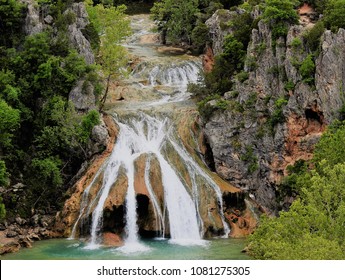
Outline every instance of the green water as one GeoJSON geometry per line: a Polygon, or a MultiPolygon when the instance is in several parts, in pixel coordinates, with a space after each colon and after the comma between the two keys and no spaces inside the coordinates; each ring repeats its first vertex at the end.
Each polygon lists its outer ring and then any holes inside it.
{"type": "Polygon", "coordinates": [[[78,240],[56,239],[35,242],[32,248],[25,248],[16,253],[8,254],[0,257],[0,259],[7,260],[67,260],[71,259],[78,260],[141,260],[161,260],[172,259],[179,260],[183,259],[192,260],[205,260],[209,259],[216,260],[222,260],[226,259],[233,260],[240,260],[249,259],[249,256],[241,252],[245,245],[245,240],[241,239],[219,239],[209,240],[205,246],[180,246],[175,244],[171,244],[166,240],[146,240],[141,242],[150,250],[141,253],[125,254],[118,249],[110,248],[102,248],[91,250],[85,248],[86,244],[78,240]]]}

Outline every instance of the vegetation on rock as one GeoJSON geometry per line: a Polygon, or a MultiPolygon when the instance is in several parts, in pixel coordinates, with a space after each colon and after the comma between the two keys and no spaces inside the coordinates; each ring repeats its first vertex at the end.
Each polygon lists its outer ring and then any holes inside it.
{"type": "MultiPolygon", "coordinates": [[[[29,216],[34,209],[43,209],[47,212],[58,210],[64,202],[64,195],[70,181],[77,172],[83,162],[89,158],[88,150],[92,128],[100,122],[99,111],[78,112],[69,100],[69,94],[79,81],[82,81],[82,93],[91,84],[94,89],[92,94],[99,98],[102,88],[99,75],[99,66],[87,63],[69,39],[70,26],[76,22],[76,15],[72,7],[74,1],[46,0],[36,2],[36,8],[45,16],[51,16],[54,20],[48,24],[43,24],[43,32],[34,32],[28,37],[24,32],[26,5],[13,0],[3,0],[0,9],[0,165],[0,187],[9,188],[18,183],[24,184],[23,193],[14,193],[7,191],[2,195],[4,204],[0,204],[1,216],[5,214],[3,207],[5,203],[9,216],[19,214],[23,217],[29,216]]],[[[124,18],[125,7],[110,7],[106,9],[102,6],[90,7],[91,21],[86,27],[83,33],[93,44],[94,50],[99,52],[99,62],[108,76],[120,69],[124,62],[115,63],[115,59],[123,61],[124,57],[122,50],[111,48],[129,33],[128,22],[124,18]],[[102,44],[98,43],[101,34],[102,44]]]]}

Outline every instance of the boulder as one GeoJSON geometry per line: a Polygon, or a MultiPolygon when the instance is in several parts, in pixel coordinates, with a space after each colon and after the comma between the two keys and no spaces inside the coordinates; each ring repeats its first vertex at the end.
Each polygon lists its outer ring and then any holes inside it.
{"type": "Polygon", "coordinates": [[[84,80],[85,79],[82,79],[78,81],[69,94],[69,101],[73,102],[74,105],[77,110],[86,111],[93,110],[91,109],[96,109],[96,99],[94,93],[94,89],[93,85],[89,82],[84,80]]]}

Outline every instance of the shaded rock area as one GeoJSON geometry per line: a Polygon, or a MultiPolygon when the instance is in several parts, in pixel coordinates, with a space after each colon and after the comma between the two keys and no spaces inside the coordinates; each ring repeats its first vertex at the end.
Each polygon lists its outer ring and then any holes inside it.
{"type": "MultiPolygon", "coordinates": [[[[287,174],[287,166],[292,165],[299,160],[311,160],[314,147],[328,124],[338,117],[340,108],[344,105],[343,91],[345,80],[345,29],[340,29],[336,34],[329,31],[324,32],[321,41],[321,52],[316,59],[315,70],[314,82],[306,82],[299,72],[299,66],[307,56],[302,36],[308,27],[298,25],[290,27],[286,40],[280,38],[274,43],[271,38],[271,30],[265,22],[259,20],[258,29],[252,29],[251,39],[247,52],[247,59],[244,69],[248,74],[248,79],[242,82],[234,80],[233,90],[224,95],[231,109],[224,111],[216,111],[204,125],[204,131],[214,159],[215,170],[224,179],[238,187],[253,198],[256,203],[261,206],[263,211],[274,214],[282,207],[276,196],[283,176],[287,174]],[[298,37],[303,44],[298,48],[294,47],[292,41],[298,37]]],[[[219,40],[213,44],[213,52],[218,54],[222,39],[227,34],[222,32],[222,36],[214,37],[219,40]]],[[[221,22],[214,22],[213,25],[221,26],[221,22]]]]}
{"type": "Polygon", "coordinates": [[[31,218],[25,219],[21,218],[18,216],[13,219],[7,221],[3,224],[0,224],[0,255],[7,253],[12,253],[17,251],[21,248],[30,248],[34,241],[46,239],[60,237],[54,230],[55,217],[51,215],[47,214],[40,214],[36,213],[31,218]]]}

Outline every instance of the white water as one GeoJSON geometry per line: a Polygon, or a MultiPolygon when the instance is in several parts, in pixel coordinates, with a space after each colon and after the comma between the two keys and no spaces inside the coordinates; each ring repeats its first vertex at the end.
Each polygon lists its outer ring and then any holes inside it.
{"type": "Polygon", "coordinates": [[[161,210],[161,208],[158,202],[155,194],[152,188],[151,183],[149,179],[149,173],[151,165],[151,155],[149,155],[149,156],[146,163],[145,174],[145,183],[154,207],[153,206],[156,222],[156,226],[159,230],[159,238],[164,238],[165,230],[165,226],[164,219],[165,217],[161,210]]]}
{"type": "MultiPolygon", "coordinates": [[[[72,230],[72,237],[74,237],[78,224],[92,212],[92,219],[90,231],[91,239],[87,248],[92,249],[100,247],[103,224],[103,210],[109,194],[116,183],[120,174],[126,176],[128,182],[125,203],[125,245],[118,249],[125,253],[131,253],[149,250],[150,249],[141,243],[138,235],[136,194],[134,185],[135,171],[135,161],[142,155],[147,155],[145,166],[144,181],[153,207],[160,238],[164,238],[168,226],[170,235],[170,242],[182,245],[202,245],[206,243],[201,239],[204,233],[202,217],[199,211],[200,203],[198,180],[202,179],[206,184],[215,193],[220,206],[218,210],[221,217],[226,237],[229,232],[229,228],[224,218],[221,192],[218,186],[185,149],[181,143],[173,137],[176,128],[166,114],[158,116],[151,113],[142,113],[143,109],[161,107],[169,103],[183,102],[188,99],[187,86],[189,82],[198,82],[201,63],[197,58],[188,59],[182,58],[171,62],[168,57],[161,57],[162,63],[144,63],[133,72],[130,78],[136,84],[143,80],[148,81],[147,85],[141,84],[142,88],[156,90],[158,86],[163,86],[164,90],[158,90],[162,98],[151,101],[140,102],[135,105],[129,104],[130,109],[135,110],[135,114],[117,114],[116,121],[119,127],[119,134],[113,150],[104,167],[95,176],[92,182],[84,191],[79,216],[72,230]],[[164,205],[160,205],[153,189],[149,174],[153,157],[157,160],[160,166],[164,193],[164,205]],[[167,144],[173,148],[185,165],[191,179],[192,189],[189,190],[183,177],[169,161],[164,151],[167,144]],[[88,202],[91,186],[104,170],[102,185],[95,197],[92,201],[88,202]]],[[[129,45],[134,44],[139,37],[138,33],[129,41],[129,45]]],[[[136,52],[141,48],[140,53],[145,53],[141,47],[136,45],[136,52]]],[[[141,35],[148,33],[140,30],[141,35]]]]}

